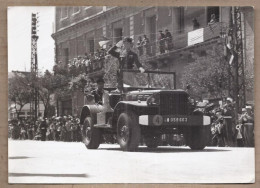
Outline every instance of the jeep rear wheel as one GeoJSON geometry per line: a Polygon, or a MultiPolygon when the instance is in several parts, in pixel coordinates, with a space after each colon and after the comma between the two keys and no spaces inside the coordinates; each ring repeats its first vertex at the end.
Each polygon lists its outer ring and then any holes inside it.
{"type": "Polygon", "coordinates": [[[117,126],[117,139],[120,146],[124,151],[132,151],[136,150],[139,145],[141,134],[140,126],[139,125],[137,121],[137,117],[134,113],[130,112],[126,112],[128,113],[121,113],[118,119],[117,126]]]}
{"type": "Polygon", "coordinates": [[[97,149],[99,147],[101,140],[101,134],[99,129],[93,127],[93,122],[91,117],[86,117],[86,118],[83,125],[83,129],[82,136],[83,142],[88,149],[97,149]]]}
{"type": "Polygon", "coordinates": [[[194,127],[189,127],[185,132],[185,136],[186,144],[193,150],[203,150],[209,142],[210,132],[210,126],[204,126],[206,127],[200,126],[196,126],[194,127]]]}
{"type": "Polygon", "coordinates": [[[161,137],[156,135],[154,136],[145,136],[144,140],[145,138],[145,143],[148,148],[157,148],[159,146],[161,138],[159,138],[161,137]]]}

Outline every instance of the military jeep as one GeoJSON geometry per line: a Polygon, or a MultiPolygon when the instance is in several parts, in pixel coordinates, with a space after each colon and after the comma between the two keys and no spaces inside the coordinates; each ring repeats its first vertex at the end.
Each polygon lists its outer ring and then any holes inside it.
{"type": "Polygon", "coordinates": [[[97,149],[101,142],[101,138],[103,134],[109,134],[116,135],[118,143],[123,151],[133,151],[137,149],[140,143],[141,138],[143,138],[146,146],[149,148],[156,148],[159,144],[162,134],[184,134],[185,142],[192,150],[203,150],[209,141],[210,131],[210,117],[205,115],[201,112],[195,111],[195,106],[192,104],[188,93],[183,90],[176,89],[176,77],[174,72],[150,71],[146,71],[143,74],[136,70],[122,70],[124,74],[126,72],[133,74],[135,78],[135,85],[124,87],[124,92],[120,92],[111,88],[107,88],[108,93],[109,107],[103,107],[95,104],[89,105],[85,105],[82,109],[80,120],[81,119],[83,142],[88,149],[97,149]]]}

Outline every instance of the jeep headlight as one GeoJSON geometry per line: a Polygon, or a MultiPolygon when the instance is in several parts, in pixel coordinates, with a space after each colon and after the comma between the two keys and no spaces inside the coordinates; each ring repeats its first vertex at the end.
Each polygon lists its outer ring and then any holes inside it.
{"type": "Polygon", "coordinates": [[[154,94],[153,94],[149,97],[148,97],[146,101],[147,103],[147,105],[159,105],[160,103],[159,95],[160,94],[156,93],[154,94]]]}

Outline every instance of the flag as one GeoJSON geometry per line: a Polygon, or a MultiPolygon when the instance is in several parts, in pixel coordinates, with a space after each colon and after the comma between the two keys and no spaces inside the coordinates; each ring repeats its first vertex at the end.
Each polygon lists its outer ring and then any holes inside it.
{"type": "Polygon", "coordinates": [[[234,55],[231,55],[231,57],[229,63],[231,65],[233,61],[234,57],[234,55]]]}
{"type": "Polygon", "coordinates": [[[107,37],[103,36],[102,38],[103,38],[100,42],[99,40],[99,44],[101,48],[105,49],[106,48],[106,44],[110,41],[107,37]]]}
{"type": "Polygon", "coordinates": [[[104,49],[105,47],[106,49],[106,45],[109,41],[110,40],[106,40],[104,41],[100,41],[99,43],[100,47],[104,49]]]}

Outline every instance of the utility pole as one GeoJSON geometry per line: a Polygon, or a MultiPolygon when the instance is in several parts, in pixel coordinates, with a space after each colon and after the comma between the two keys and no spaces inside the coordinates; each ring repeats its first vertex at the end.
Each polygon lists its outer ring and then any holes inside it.
{"type": "Polygon", "coordinates": [[[240,10],[240,7],[231,7],[231,12],[230,10],[231,15],[230,26],[229,37],[231,37],[230,44],[231,59],[229,64],[230,68],[230,84],[231,82],[230,92],[231,98],[232,96],[236,103],[236,111],[237,113],[245,106],[246,102],[245,82],[244,69],[245,64],[243,54],[244,56],[243,41],[243,33],[242,29],[243,29],[241,17],[242,14],[240,10]]]}
{"type": "Polygon", "coordinates": [[[31,35],[31,79],[32,95],[32,99],[30,105],[30,112],[32,116],[33,114],[34,120],[37,120],[39,111],[39,90],[37,82],[38,80],[38,64],[37,45],[37,41],[39,37],[38,38],[37,32],[38,14],[32,13],[31,35]]]}

